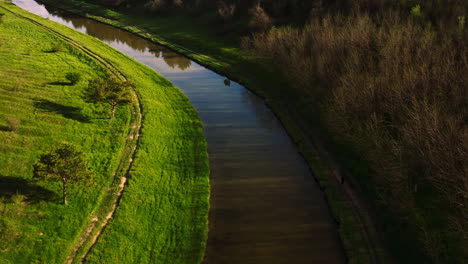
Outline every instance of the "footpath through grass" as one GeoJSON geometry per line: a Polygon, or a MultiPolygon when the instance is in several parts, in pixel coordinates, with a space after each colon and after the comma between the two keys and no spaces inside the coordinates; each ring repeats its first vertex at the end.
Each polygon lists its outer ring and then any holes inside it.
{"type": "Polygon", "coordinates": [[[143,110],[143,126],[139,147],[126,189],[116,213],[88,258],[88,262],[111,263],[192,263],[199,262],[203,255],[206,238],[209,188],[207,151],[201,123],[197,114],[185,96],[173,85],[151,70],[95,39],[26,12],[3,0],[0,3],[0,12],[5,14],[0,25],[0,98],[0,178],[0,258],[3,263],[62,263],[95,213],[109,186],[116,186],[113,174],[117,167],[132,115],[130,106],[118,106],[115,120],[110,120],[107,105],[87,104],[80,96],[88,80],[105,73],[106,69],[86,55],[42,28],[7,12],[4,8],[32,19],[86,47],[117,68],[130,80],[135,82],[143,110]],[[64,140],[82,146],[92,170],[96,173],[96,183],[91,187],[69,186],[69,206],[60,205],[60,183],[32,183],[32,165],[42,153],[64,140]],[[66,84],[65,75],[69,70],[83,73],[84,80],[74,86],[66,84]],[[8,118],[20,121],[16,132],[9,131],[8,118]],[[51,52],[60,43],[61,51],[51,52]]]}

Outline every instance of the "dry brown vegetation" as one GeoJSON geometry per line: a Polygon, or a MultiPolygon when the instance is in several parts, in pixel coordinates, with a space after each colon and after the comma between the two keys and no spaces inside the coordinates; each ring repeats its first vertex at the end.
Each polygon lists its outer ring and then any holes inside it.
{"type": "MultiPolygon", "coordinates": [[[[183,0],[150,0],[145,3],[144,7],[150,11],[153,12],[158,12],[163,11],[170,8],[181,8],[185,5],[184,4],[183,0]]],[[[115,4],[118,5],[122,4],[122,2],[115,4]]]]}
{"type": "Polygon", "coordinates": [[[11,116],[9,117],[6,118],[6,119],[8,126],[8,130],[12,132],[17,132],[19,129],[19,125],[20,127],[21,122],[17,117],[11,116]]]}
{"type": "Polygon", "coordinates": [[[269,30],[273,25],[272,20],[270,17],[261,6],[258,1],[258,3],[256,4],[249,10],[250,20],[248,25],[251,30],[251,31],[258,32],[263,32],[269,30]]]}
{"type": "MultiPolygon", "coordinates": [[[[328,15],[322,18],[316,18],[301,29],[286,27],[255,35],[242,41],[244,48],[276,62],[294,84],[297,93],[307,96],[310,102],[320,102],[320,110],[330,130],[365,158],[373,170],[373,180],[381,202],[405,222],[414,228],[423,247],[434,262],[444,263],[460,261],[467,252],[468,186],[467,170],[468,150],[468,106],[467,102],[468,62],[465,31],[457,29],[449,32],[427,26],[414,13],[408,18],[394,12],[379,14],[379,19],[357,11],[352,15],[328,15]]],[[[373,2],[372,9],[379,9],[381,1],[362,1],[356,3],[373,2]]]]}
{"type": "Polygon", "coordinates": [[[165,3],[163,0],[149,0],[145,5],[145,6],[149,11],[154,12],[160,11],[164,9],[166,4],[165,3]]]}
{"type": "Polygon", "coordinates": [[[230,21],[233,17],[235,13],[236,9],[236,5],[231,3],[232,4],[229,4],[223,1],[219,1],[217,4],[217,12],[219,17],[220,17],[226,22],[230,21]]]}

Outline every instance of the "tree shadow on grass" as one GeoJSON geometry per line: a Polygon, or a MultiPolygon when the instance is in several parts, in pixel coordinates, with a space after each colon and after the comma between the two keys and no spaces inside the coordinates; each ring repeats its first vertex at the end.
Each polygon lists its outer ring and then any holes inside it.
{"type": "Polygon", "coordinates": [[[10,198],[16,194],[24,195],[27,197],[27,201],[32,203],[36,203],[40,201],[54,201],[58,199],[57,194],[49,190],[35,184],[30,180],[28,180],[21,178],[0,175],[0,197],[5,198],[10,198]]]}
{"type": "Polygon", "coordinates": [[[85,123],[89,123],[90,122],[89,118],[81,113],[81,108],[68,106],[60,104],[47,100],[42,99],[38,99],[34,101],[34,105],[36,108],[62,115],[63,117],[75,120],[81,122],[85,123]]]}
{"type": "Polygon", "coordinates": [[[50,85],[55,85],[66,86],[70,86],[72,85],[71,82],[63,82],[58,81],[54,82],[47,83],[50,85]]]}

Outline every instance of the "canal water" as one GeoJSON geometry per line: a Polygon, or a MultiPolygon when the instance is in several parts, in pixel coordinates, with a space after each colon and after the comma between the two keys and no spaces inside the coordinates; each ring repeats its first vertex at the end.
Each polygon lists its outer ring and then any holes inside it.
{"type": "Polygon", "coordinates": [[[308,167],[295,145],[275,116],[267,106],[264,101],[239,84],[229,80],[177,53],[125,31],[84,18],[46,7],[32,0],[12,0],[15,4],[28,11],[95,37],[160,73],[183,91],[200,114],[208,144],[211,174],[211,207],[209,217],[209,235],[204,263],[210,264],[262,264],[345,263],[345,258],[337,232],[337,227],[332,218],[323,196],[308,167]]]}

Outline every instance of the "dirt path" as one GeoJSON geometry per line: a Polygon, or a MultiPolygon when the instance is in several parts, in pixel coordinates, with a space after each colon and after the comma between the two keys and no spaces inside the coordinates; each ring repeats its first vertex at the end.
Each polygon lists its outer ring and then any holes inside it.
{"type": "MultiPolygon", "coordinates": [[[[113,216],[118,206],[126,185],[128,174],[133,164],[141,132],[141,127],[142,117],[140,101],[136,92],[132,90],[134,99],[131,105],[133,114],[129,123],[128,132],[126,138],[125,146],[120,154],[119,164],[113,175],[114,179],[101,203],[90,217],[89,223],[87,228],[79,237],[71,249],[65,261],[66,264],[80,262],[81,263],[85,262],[87,256],[99,238],[109,221],[113,216]]],[[[34,24],[48,31],[60,39],[66,42],[74,48],[81,51],[94,60],[99,63],[113,75],[122,80],[127,79],[123,73],[112,64],[89,49],[66,36],[33,19],[21,15],[5,7],[0,7],[4,10],[16,16],[29,21],[34,24]]]]}

